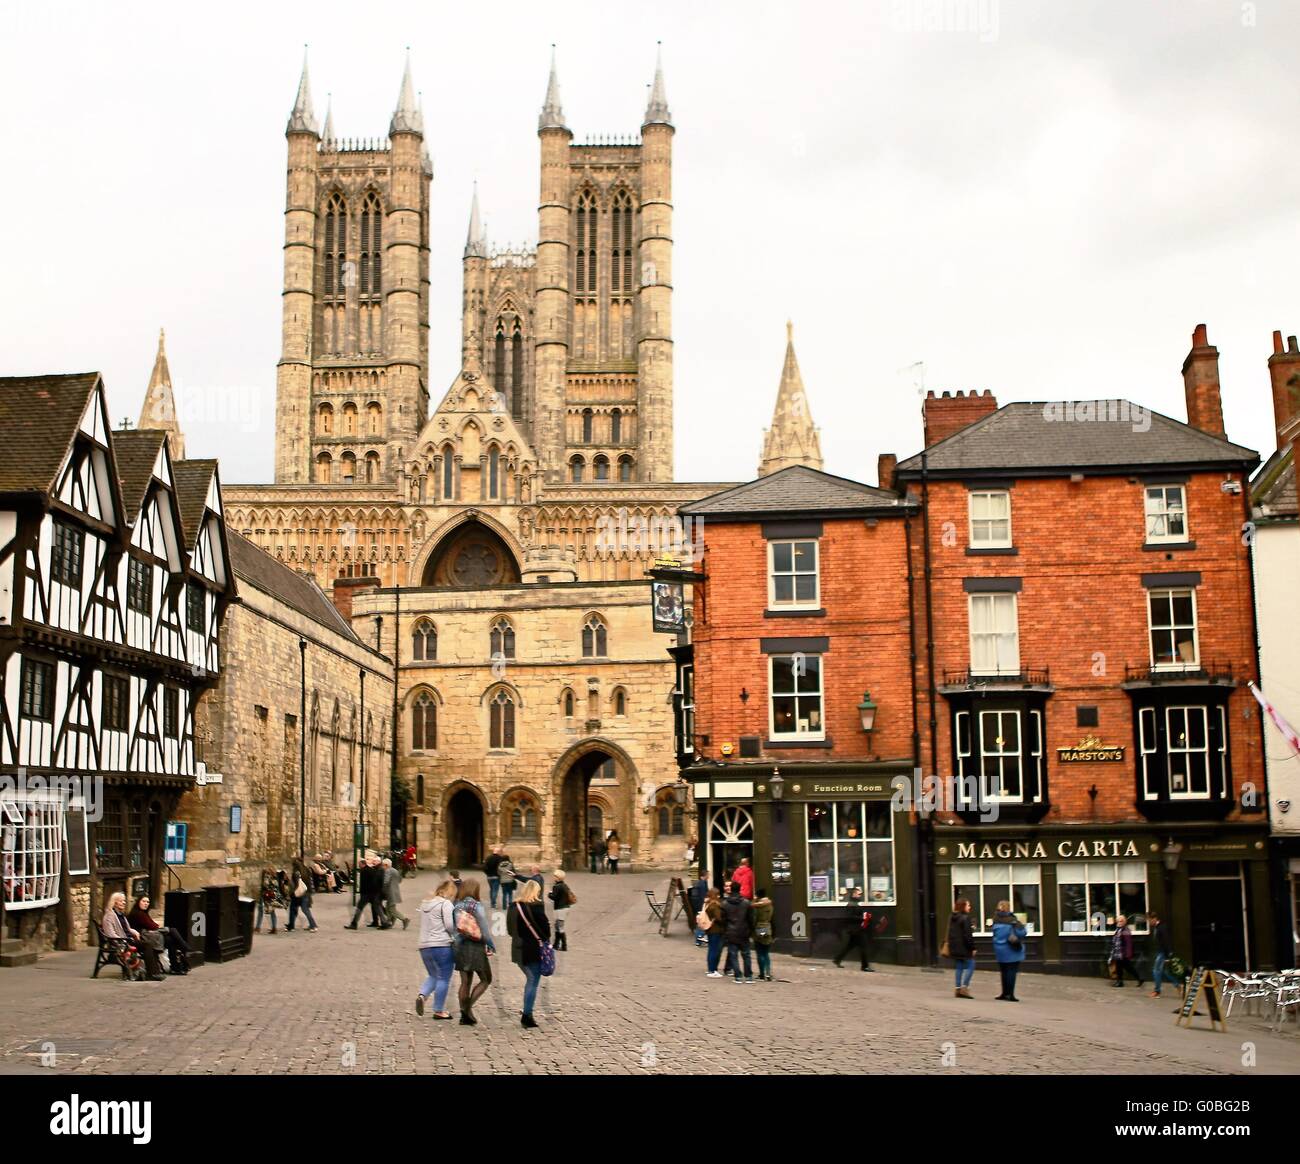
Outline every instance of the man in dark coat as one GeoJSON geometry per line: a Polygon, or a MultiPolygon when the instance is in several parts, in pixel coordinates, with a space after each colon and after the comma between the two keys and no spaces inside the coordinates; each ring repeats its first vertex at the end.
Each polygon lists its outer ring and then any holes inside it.
{"type": "Polygon", "coordinates": [[[745,982],[753,984],[753,978],[750,949],[750,938],[753,928],[753,908],[751,902],[742,896],[738,887],[733,884],[729,894],[723,901],[724,938],[736,983],[745,982]],[[744,979],[741,975],[741,961],[743,957],[744,979]]]}
{"type": "MultiPolygon", "coordinates": [[[[875,972],[869,964],[873,931],[876,922],[869,911],[854,908],[841,935],[841,944],[833,960],[837,967],[841,966],[843,959],[856,944],[859,949],[862,972],[875,972]]],[[[854,905],[860,905],[863,891],[856,887],[850,895],[854,905]]]]}
{"type": "Polygon", "coordinates": [[[345,928],[356,930],[361,916],[367,905],[371,911],[372,921],[368,923],[368,928],[388,928],[388,924],[383,918],[384,892],[384,874],[378,857],[370,853],[359,873],[357,904],[352,921],[345,928]]]}

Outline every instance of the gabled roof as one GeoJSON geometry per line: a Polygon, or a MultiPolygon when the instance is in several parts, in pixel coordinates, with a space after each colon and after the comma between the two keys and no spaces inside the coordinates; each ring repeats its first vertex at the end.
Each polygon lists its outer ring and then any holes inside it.
{"type": "Polygon", "coordinates": [[[293,570],[259,548],[234,530],[227,530],[232,570],[237,577],[333,632],[359,642],[351,627],[312,578],[293,570]]]}
{"type": "Polygon", "coordinates": [[[56,477],[70,450],[89,399],[100,379],[97,372],[19,377],[0,377],[0,429],[6,447],[0,461],[0,493],[52,493],[57,484],[56,477]]]}
{"type": "Polygon", "coordinates": [[[217,468],[217,461],[213,459],[195,459],[174,462],[172,467],[177,501],[180,509],[186,548],[192,551],[200,529],[210,482],[217,468]]]}
{"type": "Polygon", "coordinates": [[[752,482],[731,488],[681,507],[681,514],[747,517],[786,515],[791,517],[808,515],[849,516],[858,513],[888,511],[902,513],[906,506],[898,494],[800,465],[788,467],[752,482]]]}
{"type": "Polygon", "coordinates": [[[124,520],[131,525],[137,520],[149,486],[160,448],[168,435],[162,430],[136,430],[116,430],[111,437],[121,486],[124,520]]]}
{"type": "MultiPolygon", "coordinates": [[[[1075,469],[1127,468],[1136,466],[1187,467],[1253,464],[1259,460],[1256,452],[1126,401],[1104,400],[1081,402],[1019,402],[1009,404],[928,448],[926,469],[930,475],[950,475],[979,470],[1044,473],[1065,472],[1075,469]],[[1090,414],[1118,419],[1082,419],[1090,414]]],[[[897,473],[912,476],[920,473],[923,459],[919,454],[897,464],[897,473]]]]}
{"type": "Polygon", "coordinates": [[[1296,469],[1292,445],[1287,445],[1275,452],[1259,470],[1252,485],[1252,503],[1255,517],[1262,520],[1288,518],[1295,519],[1300,513],[1297,500],[1296,469]]]}

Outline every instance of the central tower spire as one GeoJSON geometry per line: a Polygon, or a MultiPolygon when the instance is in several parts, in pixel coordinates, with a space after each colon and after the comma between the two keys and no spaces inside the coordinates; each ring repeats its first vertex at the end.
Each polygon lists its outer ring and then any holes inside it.
{"type": "Polygon", "coordinates": [[[567,128],[562,108],[556,63],[555,46],[552,44],[551,66],[545,100],[539,119],[539,130],[551,128],[567,128]]]}
{"type": "Polygon", "coordinates": [[[792,323],[787,320],[787,346],[781,379],[771,427],[765,431],[762,457],[757,476],[764,476],[795,465],[821,470],[823,466],[818,430],[813,423],[793,344],[792,323]]]}

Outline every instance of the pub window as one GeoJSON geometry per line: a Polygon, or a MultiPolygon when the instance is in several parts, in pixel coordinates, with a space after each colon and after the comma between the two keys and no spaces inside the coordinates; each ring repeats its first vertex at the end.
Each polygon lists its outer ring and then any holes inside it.
{"type": "Polygon", "coordinates": [[[191,583],[187,588],[187,625],[189,630],[201,633],[205,628],[205,597],[203,588],[191,583]]]}
{"type": "Polygon", "coordinates": [[[811,739],[820,740],[825,736],[822,708],[822,672],[820,656],[798,654],[770,656],[770,730],[773,738],[811,739]]]}
{"type": "Polygon", "coordinates": [[[497,690],[490,702],[490,747],[496,749],[510,749],[515,747],[515,702],[510,692],[503,688],[497,690]]]}
{"type": "Polygon", "coordinates": [[[809,803],[805,809],[809,904],[826,906],[862,902],[894,904],[895,894],[892,819],[889,802],[846,802],[809,803]]]}
{"type": "Polygon", "coordinates": [[[990,935],[999,902],[1010,901],[1012,911],[1031,934],[1040,934],[1042,922],[1041,903],[1041,866],[1037,864],[1003,864],[964,863],[952,865],[953,899],[964,898],[972,903],[971,915],[977,934],[990,935]]]}
{"type": "Polygon", "coordinates": [[[495,659],[515,659],[515,633],[509,621],[505,619],[501,619],[492,625],[490,633],[490,658],[495,659]]]}
{"type": "Polygon", "coordinates": [[[970,545],[974,548],[1008,548],[1012,546],[1011,525],[1011,507],[1010,492],[1003,491],[972,491],[969,496],[970,545]]]}
{"type": "Polygon", "coordinates": [[[1228,736],[1225,706],[1175,705],[1162,708],[1149,706],[1138,708],[1139,751],[1142,765],[1144,799],[1208,799],[1215,795],[1226,796],[1228,789],[1228,736]]]}
{"type": "Polygon", "coordinates": [[[169,686],[164,688],[163,694],[164,712],[164,735],[170,739],[177,739],[179,735],[179,689],[169,686]]]}
{"type": "Polygon", "coordinates": [[[59,794],[27,792],[22,795],[0,799],[0,877],[6,910],[33,909],[55,904],[59,898],[63,828],[63,803],[59,794]]]}
{"type": "Polygon", "coordinates": [[[105,673],[102,678],[102,712],[101,717],[103,730],[124,731],[128,730],[128,716],[129,680],[125,677],[105,673]]]}
{"type": "Polygon", "coordinates": [[[1196,617],[1195,591],[1191,589],[1163,589],[1149,591],[1148,603],[1152,666],[1156,669],[1181,670],[1194,669],[1198,666],[1199,656],[1196,617]]]}
{"type": "Polygon", "coordinates": [[[694,718],[695,714],[693,665],[683,665],[680,674],[680,703],[678,725],[678,749],[681,754],[690,755],[694,753],[694,718]]]}
{"type": "Polygon", "coordinates": [[[1060,907],[1061,934],[1110,934],[1114,932],[1116,914],[1129,916],[1134,933],[1147,933],[1147,865],[1142,862],[1062,862],[1056,866],[1060,907]]]}
{"type": "Polygon", "coordinates": [[[415,626],[412,637],[412,656],[414,661],[437,661],[437,636],[436,629],[433,623],[427,620],[421,620],[415,626]]]}
{"type": "Polygon", "coordinates": [[[428,692],[421,692],[412,705],[412,749],[417,750],[434,750],[437,746],[437,704],[428,692]]]}
{"type": "Polygon", "coordinates": [[[1180,543],[1188,541],[1185,492],[1182,485],[1148,486],[1145,491],[1146,542],[1151,543],[1180,543]]]}
{"type": "Polygon", "coordinates": [[[958,711],[954,717],[958,773],[963,782],[960,793],[965,801],[971,799],[964,781],[977,776],[980,806],[997,801],[1023,803],[1041,803],[1043,752],[1042,713],[1036,709],[995,709],[979,711],[972,732],[972,711],[958,711]]]}
{"type": "Polygon", "coordinates": [[[584,625],[582,631],[582,654],[584,658],[603,658],[607,656],[607,629],[603,620],[597,614],[590,614],[584,625]]]}
{"type": "Polygon", "coordinates": [[[81,583],[82,556],[84,536],[83,530],[62,521],[54,521],[51,564],[51,574],[53,581],[73,587],[79,587],[81,583]]]}
{"type": "Polygon", "coordinates": [[[150,564],[136,557],[130,557],[128,569],[127,604],[129,609],[138,613],[149,614],[151,610],[153,574],[150,564]]]}
{"type": "Polygon", "coordinates": [[[1017,597],[1014,593],[978,593],[969,595],[969,612],[972,673],[984,675],[1012,675],[1020,673],[1017,597]]]}
{"type": "Polygon", "coordinates": [[[20,710],[21,718],[49,722],[53,720],[54,666],[48,662],[28,658],[23,660],[22,667],[20,710]]]}
{"type": "Polygon", "coordinates": [[[786,608],[816,607],[819,599],[819,586],[818,569],[819,565],[818,544],[815,540],[775,541],[768,543],[769,569],[769,608],[781,607],[786,608]]]}

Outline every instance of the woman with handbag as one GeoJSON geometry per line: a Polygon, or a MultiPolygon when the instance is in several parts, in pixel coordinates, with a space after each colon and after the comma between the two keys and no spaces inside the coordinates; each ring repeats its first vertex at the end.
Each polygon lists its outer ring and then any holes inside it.
{"type": "Polygon", "coordinates": [[[507,928],[512,940],[511,947],[512,960],[524,972],[525,980],[521,1025],[528,1029],[538,1028],[533,1013],[537,990],[548,958],[552,967],[554,963],[553,954],[548,940],[551,932],[541,897],[541,888],[535,881],[525,880],[507,917],[507,928]]]}
{"type": "Polygon", "coordinates": [[[773,940],[773,922],[774,906],[765,888],[758,888],[757,898],[753,903],[753,940],[758,966],[758,979],[769,982],[773,981],[771,973],[771,947],[773,940]]]}
{"type": "Polygon", "coordinates": [[[285,928],[287,932],[293,932],[299,911],[303,913],[308,923],[308,932],[315,933],[318,928],[311,910],[313,895],[311,874],[301,861],[295,859],[293,863],[292,876],[292,891],[289,899],[288,920],[285,928]]]}
{"type": "Polygon", "coordinates": [[[492,974],[488,957],[496,953],[486,913],[480,901],[480,887],[478,881],[468,877],[459,884],[453,913],[456,933],[454,963],[460,974],[459,1001],[461,1013],[460,1025],[478,1025],[473,1013],[473,1006],[492,984],[492,974]],[[473,984],[474,975],[479,976],[479,983],[473,984]]]}
{"type": "Polygon", "coordinates": [[[975,945],[970,901],[965,898],[957,898],[950,919],[947,939],[940,953],[951,958],[955,961],[955,997],[969,999],[974,998],[969,989],[975,967],[975,945]]]}
{"type": "Polygon", "coordinates": [[[725,929],[720,893],[717,887],[710,887],[707,892],[702,910],[696,919],[697,926],[704,931],[707,942],[707,977],[720,978],[724,976],[718,969],[725,929]]]}
{"type": "Polygon", "coordinates": [[[997,906],[992,932],[994,952],[1001,976],[1002,992],[996,1000],[1016,1002],[1020,1001],[1015,995],[1015,986],[1020,966],[1025,957],[1024,940],[1027,935],[1027,929],[1011,911],[1010,901],[1000,901],[997,906]]]}

